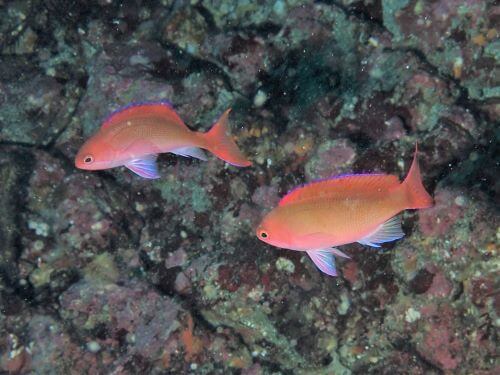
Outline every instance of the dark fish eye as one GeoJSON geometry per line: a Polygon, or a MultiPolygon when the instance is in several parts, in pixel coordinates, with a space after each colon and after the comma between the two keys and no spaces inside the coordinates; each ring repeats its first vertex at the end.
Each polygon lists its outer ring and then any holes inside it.
{"type": "Polygon", "coordinates": [[[84,162],[85,164],[89,164],[93,162],[94,160],[94,158],[90,155],[89,155],[84,158],[84,162]]]}
{"type": "Polygon", "coordinates": [[[267,232],[263,231],[260,233],[261,238],[267,238],[268,236],[267,232]]]}

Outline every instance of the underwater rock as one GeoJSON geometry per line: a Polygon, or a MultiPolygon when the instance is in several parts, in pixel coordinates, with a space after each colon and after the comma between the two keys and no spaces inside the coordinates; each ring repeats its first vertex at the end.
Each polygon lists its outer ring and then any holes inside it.
{"type": "Polygon", "coordinates": [[[327,178],[345,173],[352,172],[352,166],[357,156],[355,147],[352,143],[345,139],[339,139],[332,141],[328,141],[319,145],[317,148],[316,152],[305,165],[305,174],[308,181],[327,178]]]}
{"type": "Polygon", "coordinates": [[[453,290],[453,286],[450,282],[442,272],[439,272],[433,275],[432,283],[427,291],[427,293],[429,296],[441,298],[448,297],[450,296],[453,290]]]}
{"type": "Polygon", "coordinates": [[[169,60],[169,54],[158,45],[153,43],[146,43],[130,47],[118,42],[103,46],[103,50],[96,54],[87,67],[88,75],[87,89],[81,100],[77,114],[83,130],[83,134],[86,138],[96,131],[109,114],[120,107],[133,102],[159,101],[164,99],[173,100],[173,91],[170,85],[160,82],[153,76],[155,65],[162,61],[165,65],[169,60]],[[119,98],[119,103],[115,100],[119,98]]]}
{"type": "Polygon", "coordinates": [[[408,285],[409,290],[415,293],[415,298],[408,299],[400,295],[392,305],[395,310],[389,314],[396,322],[399,318],[401,310],[411,302],[413,310],[418,311],[418,318],[407,320],[408,324],[395,329],[403,334],[411,334],[418,351],[424,358],[441,370],[448,371],[455,369],[467,362],[467,366],[474,368],[485,366],[484,359],[491,354],[494,346],[491,331],[493,327],[492,318],[497,316],[493,307],[498,298],[491,290],[495,266],[491,259],[494,253],[492,244],[496,241],[496,229],[498,225],[498,219],[488,204],[490,198],[480,193],[474,193],[465,198],[455,190],[438,187],[436,198],[437,211],[433,208],[419,212],[421,233],[414,232],[402,249],[394,254],[393,266],[399,277],[410,278],[408,285]],[[438,227],[437,232],[422,224],[431,218],[430,213],[434,210],[433,218],[441,217],[441,223],[434,223],[433,227],[438,227]],[[474,224],[484,220],[492,223],[488,228],[474,224]],[[424,266],[416,273],[412,270],[415,263],[424,266]],[[476,271],[485,276],[475,279],[476,271]],[[464,328],[468,333],[464,335],[464,328]]]}
{"type": "Polygon", "coordinates": [[[401,1],[383,0],[382,4],[384,25],[393,35],[394,47],[415,49],[440,72],[458,81],[465,87],[470,98],[482,100],[486,100],[500,97],[494,86],[494,78],[495,74],[494,61],[499,56],[488,51],[499,50],[496,46],[498,33],[494,26],[498,16],[495,4],[481,1],[439,0],[427,6],[422,1],[401,1]]]}
{"type": "Polygon", "coordinates": [[[30,145],[47,145],[57,137],[68,125],[78,102],[79,88],[70,83],[62,84],[52,77],[33,72],[22,73],[11,78],[5,78],[1,77],[8,74],[9,70],[16,70],[17,59],[3,65],[4,72],[0,75],[0,141],[15,142],[30,145]]]}
{"type": "Polygon", "coordinates": [[[221,325],[229,327],[242,336],[244,341],[253,347],[254,356],[265,358],[269,356],[280,363],[283,367],[292,369],[297,367],[303,360],[286,338],[279,334],[276,329],[266,315],[261,309],[249,309],[241,308],[236,310],[228,309],[223,305],[215,305],[209,310],[202,310],[203,317],[216,327],[221,325]],[[273,351],[269,353],[257,343],[263,340],[268,342],[273,346],[273,351]]]}
{"type": "Polygon", "coordinates": [[[191,4],[184,4],[175,7],[169,17],[164,20],[164,24],[162,30],[163,32],[161,36],[167,42],[175,45],[190,54],[198,55],[201,47],[205,39],[210,33],[210,27],[206,19],[200,11],[201,8],[196,8],[189,5],[191,4]]]}
{"type": "Polygon", "coordinates": [[[0,372],[71,373],[75,368],[87,373],[288,373],[494,373],[500,300],[496,279],[499,236],[496,146],[498,33],[495,28],[500,12],[494,3],[474,0],[398,1],[349,0],[310,2],[292,0],[240,1],[82,2],[75,4],[60,0],[15,2],[0,1],[0,60],[0,186],[0,273],[0,372]],[[404,177],[417,141],[423,182],[435,198],[435,207],[403,215],[404,238],[377,250],[356,243],[342,248],[352,259],[338,259],[340,274],[335,280],[322,276],[304,254],[273,249],[254,238],[255,225],[292,187],[339,173],[382,172],[404,177]],[[76,170],[72,162],[77,150],[111,112],[132,102],[169,99],[188,126],[205,131],[222,112],[231,106],[230,131],[255,164],[241,171],[212,158],[205,162],[169,155],[159,157],[160,180],[147,182],[120,168],[96,172],[76,170]]]}
{"type": "Polygon", "coordinates": [[[226,29],[237,26],[242,28],[247,27],[257,27],[267,23],[272,19],[275,22],[279,23],[284,21],[290,9],[299,7],[305,1],[297,0],[281,0],[275,1],[273,0],[258,4],[247,1],[226,2],[221,0],[215,1],[202,1],[201,5],[212,15],[215,26],[222,29],[226,29]]]}
{"type": "Polygon", "coordinates": [[[438,314],[426,318],[430,319],[423,329],[424,335],[423,341],[418,341],[417,349],[421,355],[444,371],[455,370],[464,359],[464,344],[454,326],[456,322],[455,317],[449,308],[443,307],[438,314]]]}
{"type": "Polygon", "coordinates": [[[140,356],[148,361],[154,361],[159,359],[170,336],[179,326],[177,319],[180,308],[177,303],[167,297],[162,296],[142,282],[131,281],[122,286],[112,283],[98,284],[94,282],[82,281],[71,287],[60,296],[61,314],[64,320],[75,328],[76,333],[87,341],[96,340],[103,347],[121,347],[120,352],[127,356],[140,356]]]}
{"type": "Polygon", "coordinates": [[[99,181],[92,175],[73,174],[71,167],[72,163],[61,157],[55,157],[43,151],[34,151],[33,165],[29,168],[31,175],[26,182],[30,193],[26,199],[26,206],[30,210],[22,215],[26,225],[22,228],[22,238],[20,242],[24,250],[20,253],[21,275],[29,279],[34,290],[34,298],[39,302],[55,299],[72,284],[79,280],[83,268],[97,259],[104,259],[101,249],[111,250],[121,246],[127,249],[134,237],[138,239],[140,222],[137,215],[127,204],[125,198],[120,194],[112,193],[108,196],[108,191],[116,191],[117,187],[111,183],[99,181]],[[121,224],[121,214],[127,221],[126,227],[121,224]]]}
{"type": "Polygon", "coordinates": [[[435,201],[435,205],[431,208],[422,212],[419,216],[419,228],[425,236],[443,236],[447,234],[456,221],[462,217],[464,209],[461,205],[457,204],[457,198],[461,196],[459,191],[454,191],[437,189],[434,196],[435,201]]]}
{"type": "Polygon", "coordinates": [[[30,322],[27,329],[29,343],[33,344],[30,351],[30,365],[31,369],[42,373],[47,373],[55,371],[62,372],[69,372],[77,366],[84,371],[95,372],[103,371],[105,368],[94,354],[86,352],[79,344],[73,342],[70,335],[66,333],[62,323],[47,315],[35,315],[30,322]]]}
{"type": "MultiPolygon", "coordinates": [[[[232,34],[225,33],[208,39],[205,43],[204,49],[222,63],[230,77],[235,89],[246,95],[252,95],[258,87],[260,82],[259,78],[270,68],[269,62],[276,60],[277,50],[268,44],[264,38],[256,36],[249,36],[242,33],[238,33],[232,34]]],[[[256,103],[259,104],[262,99],[258,99],[256,103]]]]}

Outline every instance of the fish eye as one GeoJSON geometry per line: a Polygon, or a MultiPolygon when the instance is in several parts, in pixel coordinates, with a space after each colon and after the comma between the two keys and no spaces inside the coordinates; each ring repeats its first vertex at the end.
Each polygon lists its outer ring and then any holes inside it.
{"type": "Polygon", "coordinates": [[[261,238],[268,238],[268,233],[265,231],[261,231],[259,234],[261,238]]]}
{"type": "Polygon", "coordinates": [[[86,156],[85,156],[83,160],[85,164],[89,164],[93,162],[94,160],[93,156],[92,155],[88,155],[86,156]]]}

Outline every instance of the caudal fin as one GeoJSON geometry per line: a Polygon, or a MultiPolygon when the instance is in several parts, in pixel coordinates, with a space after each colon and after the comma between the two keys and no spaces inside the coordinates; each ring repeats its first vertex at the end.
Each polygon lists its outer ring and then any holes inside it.
{"type": "Polygon", "coordinates": [[[422,183],[421,177],[420,170],[418,163],[417,155],[418,151],[418,145],[416,144],[414,156],[410,169],[405,179],[402,184],[403,189],[406,193],[407,201],[407,209],[415,209],[431,207],[433,205],[433,201],[432,197],[428,194],[424,187],[422,183]]]}
{"type": "Polygon", "coordinates": [[[227,109],[209,131],[205,135],[208,144],[207,149],[226,162],[233,165],[242,167],[249,166],[252,164],[241,152],[236,144],[232,139],[227,128],[228,116],[231,110],[232,109],[227,109]]]}

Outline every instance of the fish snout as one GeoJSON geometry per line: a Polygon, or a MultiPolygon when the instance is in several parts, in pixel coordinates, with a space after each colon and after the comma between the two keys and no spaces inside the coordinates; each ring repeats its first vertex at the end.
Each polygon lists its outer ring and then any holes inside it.
{"type": "Polygon", "coordinates": [[[75,167],[81,169],[85,169],[83,161],[82,162],[81,157],[79,154],[75,156],[75,160],[74,161],[75,167]]]}

